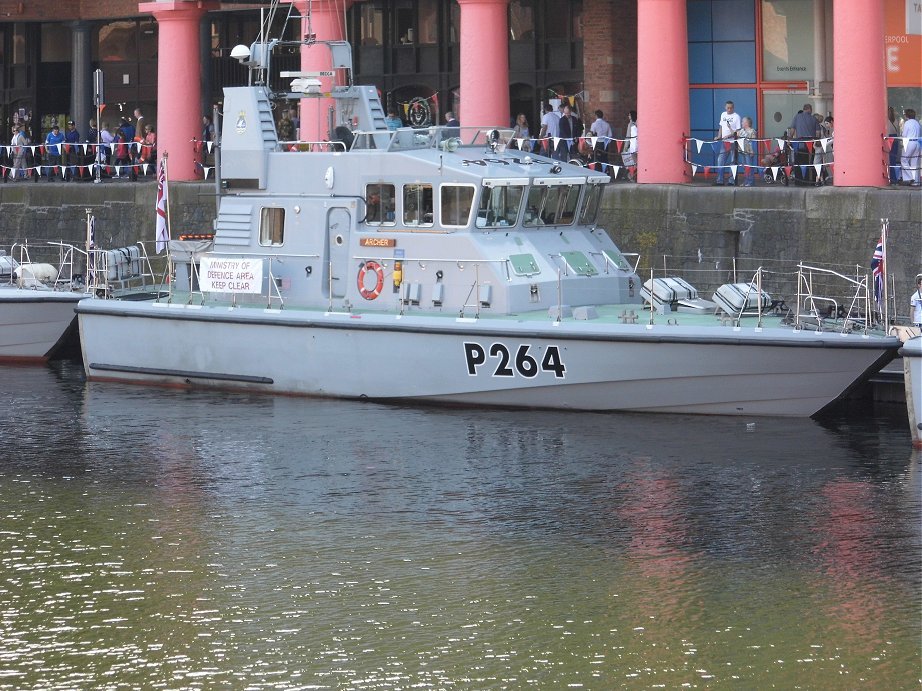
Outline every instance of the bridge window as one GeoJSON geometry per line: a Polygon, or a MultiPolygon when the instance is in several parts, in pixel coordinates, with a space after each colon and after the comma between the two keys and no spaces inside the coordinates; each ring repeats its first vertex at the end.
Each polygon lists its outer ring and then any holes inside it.
{"type": "Polygon", "coordinates": [[[524,186],[520,185],[485,186],[482,191],[476,224],[477,228],[492,227],[505,227],[515,225],[524,192],[524,186]]]}
{"type": "Polygon", "coordinates": [[[579,224],[594,224],[596,219],[603,188],[602,184],[592,184],[587,186],[587,191],[580,209],[579,220],[579,224]]]}
{"type": "Polygon", "coordinates": [[[365,223],[371,225],[395,225],[396,221],[395,210],[396,205],[395,186],[391,184],[368,184],[366,188],[365,198],[366,202],[366,208],[365,223]]]}
{"type": "Polygon", "coordinates": [[[431,226],[433,222],[433,192],[432,185],[425,184],[404,185],[403,192],[403,222],[409,226],[431,226]]]}
{"type": "Polygon", "coordinates": [[[575,219],[575,212],[581,187],[576,185],[533,186],[528,195],[524,225],[528,226],[549,225],[568,225],[573,223],[575,219]]]}
{"type": "Polygon", "coordinates": [[[463,227],[468,225],[472,206],[475,188],[469,185],[451,185],[445,184],[440,187],[440,218],[442,226],[448,226],[463,227]]]}
{"type": "Polygon", "coordinates": [[[279,246],[283,244],[284,236],[284,209],[276,207],[265,207],[261,209],[260,220],[260,244],[264,246],[279,246]]]}

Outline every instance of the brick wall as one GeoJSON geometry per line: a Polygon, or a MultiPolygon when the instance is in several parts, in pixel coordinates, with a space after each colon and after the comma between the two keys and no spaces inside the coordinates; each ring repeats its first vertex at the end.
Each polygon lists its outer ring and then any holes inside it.
{"type": "Polygon", "coordinates": [[[601,109],[612,126],[616,136],[622,137],[628,111],[636,108],[637,0],[584,0],[583,7],[584,54],[584,86],[588,96],[587,103],[590,113],[596,109],[601,109]]]}

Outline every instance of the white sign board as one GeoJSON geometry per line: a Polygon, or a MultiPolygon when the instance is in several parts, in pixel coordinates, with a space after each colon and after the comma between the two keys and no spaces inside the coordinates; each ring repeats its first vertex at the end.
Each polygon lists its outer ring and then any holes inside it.
{"type": "Polygon", "coordinates": [[[262,292],[263,261],[243,258],[202,257],[200,261],[199,274],[199,287],[204,292],[249,293],[257,294],[262,292]]]}

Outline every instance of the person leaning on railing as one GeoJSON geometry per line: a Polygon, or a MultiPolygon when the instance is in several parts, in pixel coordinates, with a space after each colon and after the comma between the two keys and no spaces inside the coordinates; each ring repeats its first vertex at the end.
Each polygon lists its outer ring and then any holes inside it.
{"type": "MultiPolygon", "coordinates": [[[[820,132],[820,126],[813,113],[811,104],[807,103],[794,117],[789,128],[789,132],[792,139],[802,141],[812,141],[818,139],[820,132]]],[[[811,161],[811,155],[805,144],[795,144],[793,145],[794,157],[794,175],[796,180],[812,182],[815,180],[815,172],[810,165],[811,161]],[[806,167],[806,176],[804,171],[800,166],[806,167]]]]}

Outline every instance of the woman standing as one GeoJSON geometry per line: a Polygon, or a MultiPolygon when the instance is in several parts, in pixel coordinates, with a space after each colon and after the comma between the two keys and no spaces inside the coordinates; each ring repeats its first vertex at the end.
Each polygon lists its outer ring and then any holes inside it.
{"type": "Polygon", "coordinates": [[[633,174],[630,169],[637,166],[638,146],[638,136],[637,115],[636,111],[630,110],[628,117],[628,124],[625,131],[625,137],[626,141],[622,155],[622,160],[625,167],[629,169],[627,173],[628,180],[636,181],[636,169],[633,174]]]}
{"type": "Polygon", "coordinates": [[[757,134],[752,125],[752,119],[748,116],[742,118],[742,126],[737,134],[739,141],[739,145],[741,152],[741,161],[744,167],[744,187],[754,186],[755,169],[757,157],[753,149],[753,142],[756,138],[757,134]]]}
{"type": "Polygon", "coordinates": [[[516,118],[515,124],[512,135],[514,141],[512,146],[516,148],[520,147],[522,151],[531,151],[529,126],[526,117],[524,113],[519,113],[516,118]]]}

